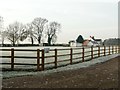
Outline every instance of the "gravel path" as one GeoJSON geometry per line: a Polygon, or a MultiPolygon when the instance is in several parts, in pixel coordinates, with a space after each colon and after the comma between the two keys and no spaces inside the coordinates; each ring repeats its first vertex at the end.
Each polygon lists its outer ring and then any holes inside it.
{"type": "Polygon", "coordinates": [[[5,79],[3,79],[2,87],[5,88],[117,88],[118,86],[118,61],[120,58],[120,56],[117,57],[112,59],[108,61],[98,64],[93,65],[89,67],[73,70],[63,71],[52,73],[43,76],[39,75],[28,76],[16,77],[5,79]]]}

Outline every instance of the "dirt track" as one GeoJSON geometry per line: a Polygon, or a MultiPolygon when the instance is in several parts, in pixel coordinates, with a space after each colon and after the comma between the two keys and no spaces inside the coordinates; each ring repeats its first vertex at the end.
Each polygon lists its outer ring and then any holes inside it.
{"type": "Polygon", "coordinates": [[[84,68],[77,70],[65,71],[44,76],[45,77],[37,76],[26,76],[11,78],[7,79],[3,79],[3,88],[118,88],[118,60],[120,59],[120,55],[119,57],[112,59],[111,60],[101,64],[97,64],[89,67],[88,68],[84,68]]]}

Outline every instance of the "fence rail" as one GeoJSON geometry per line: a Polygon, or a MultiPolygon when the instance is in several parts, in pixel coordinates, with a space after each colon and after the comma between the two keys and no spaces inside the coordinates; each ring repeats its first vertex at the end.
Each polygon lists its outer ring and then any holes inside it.
{"type": "Polygon", "coordinates": [[[120,46],[99,46],[97,47],[83,47],[75,48],[59,49],[50,49],[48,53],[47,52],[46,54],[44,49],[40,50],[40,49],[35,50],[21,49],[13,49],[15,48],[7,49],[0,49],[0,51],[5,52],[7,51],[10,52],[10,56],[6,55],[4,55],[0,56],[3,60],[2,60],[3,62],[4,58],[9,58],[10,60],[10,62],[6,62],[0,63],[0,65],[1,63],[3,67],[5,65],[9,65],[11,66],[10,69],[13,70],[15,69],[15,65],[29,65],[36,66],[37,70],[36,68],[37,71],[42,71],[44,70],[46,65],[51,64],[55,65],[52,67],[57,68],[59,63],[63,62],[67,62],[67,64],[71,64],[76,63],[76,59],[78,63],[79,62],[83,62],[88,60],[87,59],[91,60],[97,57],[104,56],[116,53],[119,53],[120,51],[120,46]],[[18,55],[20,56],[15,55],[15,52],[23,52],[23,50],[25,54],[26,51],[32,52],[36,52],[36,56],[30,56],[32,55],[26,56],[22,56],[18,55]],[[33,59],[36,60],[36,64],[34,63],[21,63],[22,62],[17,63],[15,62],[17,58],[24,59],[28,59],[29,62],[30,62],[29,59],[33,59]],[[59,54],[60,51],[62,51],[62,55],[61,53],[59,54]],[[75,52],[75,50],[78,50],[78,52],[75,52]],[[52,56],[51,54],[50,52],[52,52],[52,56]],[[59,59],[63,58],[62,59],[62,60],[59,59]],[[68,53],[63,53],[66,52],[68,53]],[[51,59],[52,57],[52,61],[51,59]],[[75,56],[76,55],[78,56],[75,56]],[[66,57],[68,58],[65,58],[66,57]]]}

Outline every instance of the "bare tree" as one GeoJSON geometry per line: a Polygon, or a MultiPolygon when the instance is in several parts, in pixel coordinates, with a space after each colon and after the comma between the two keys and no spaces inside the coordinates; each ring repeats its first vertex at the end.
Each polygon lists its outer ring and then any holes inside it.
{"type": "Polygon", "coordinates": [[[4,44],[3,31],[4,27],[3,24],[4,20],[3,22],[3,18],[4,17],[0,16],[0,38],[1,36],[0,41],[2,41],[2,44],[4,44]]]}
{"type": "Polygon", "coordinates": [[[1,34],[2,39],[1,42],[2,40],[2,45],[4,45],[4,42],[7,37],[7,31],[2,31],[1,34]]]}
{"type": "Polygon", "coordinates": [[[35,35],[35,32],[34,27],[32,23],[30,23],[26,25],[27,27],[27,32],[28,36],[26,37],[30,38],[32,46],[34,43],[34,39],[37,39],[35,35]]]}
{"type": "Polygon", "coordinates": [[[48,21],[47,19],[41,18],[35,18],[32,23],[34,25],[35,33],[34,33],[37,39],[39,45],[41,43],[41,39],[42,37],[43,31],[45,28],[45,26],[48,21]]]}
{"type": "Polygon", "coordinates": [[[51,22],[48,26],[47,32],[48,40],[48,45],[52,45],[51,44],[52,41],[53,43],[56,42],[57,38],[57,34],[60,30],[61,26],[59,23],[55,22],[51,22]]]}
{"type": "Polygon", "coordinates": [[[16,22],[14,23],[9,25],[7,29],[7,39],[11,42],[14,47],[15,45],[15,43],[19,40],[23,41],[24,40],[27,38],[25,27],[22,23],[16,22]]]}
{"type": "Polygon", "coordinates": [[[4,20],[3,22],[3,18],[4,17],[0,16],[0,31],[3,31],[3,24],[4,20]]]}

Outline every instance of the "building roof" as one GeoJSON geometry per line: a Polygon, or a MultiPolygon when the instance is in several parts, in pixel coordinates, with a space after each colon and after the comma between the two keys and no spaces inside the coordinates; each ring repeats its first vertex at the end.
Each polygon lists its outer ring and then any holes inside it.
{"type": "Polygon", "coordinates": [[[95,41],[103,41],[100,39],[95,39],[95,41]]]}
{"type": "Polygon", "coordinates": [[[74,40],[70,40],[69,43],[75,43],[75,41],[74,40]]]}
{"type": "Polygon", "coordinates": [[[95,41],[102,41],[102,39],[95,39],[94,36],[90,36],[90,38],[91,38],[95,41]]]}
{"type": "Polygon", "coordinates": [[[84,40],[82,36],[83,35],[79,35],[77,39],[76,40],[77,43],[83,43],[84,41],[84,40]]]}

